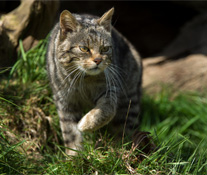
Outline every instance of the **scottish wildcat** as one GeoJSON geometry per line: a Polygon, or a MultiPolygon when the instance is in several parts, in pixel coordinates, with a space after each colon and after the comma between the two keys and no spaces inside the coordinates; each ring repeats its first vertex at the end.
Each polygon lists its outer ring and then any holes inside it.
{"type": "MultiPolygon", "coordinates": [[[[114,7],[108,11],[100,18],[88,15],[82,15],[72,14],[66,10],[61,13],[59,22],[54,28],[51,34],[47,54],[47,68],[54,97],[60,120],[60,124],[65,146],[76,150],[81,149],[81,145],[82,139],[81,132],[92,131],[99,129],[110,122],[112,128],[121,128],[122,132],[126,120],[126,134],[130,133],[138,124],[139,106],[141,91],[142,63],[139,55],[132,45],[117,31],[111,25],[111,21],[114,10],[114,7]],[[84,116],[83,113],[87,108],[89,110],[84,116]]],[[[73,156],[76,152],[67,148],[66,153],[73,156]]]]}

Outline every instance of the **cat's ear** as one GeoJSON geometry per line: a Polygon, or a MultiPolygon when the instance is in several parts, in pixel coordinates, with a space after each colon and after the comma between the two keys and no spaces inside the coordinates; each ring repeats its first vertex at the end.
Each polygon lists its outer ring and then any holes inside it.
{"type": "Polygon", "coordinates": [[[73,15],[67,10],[65,10],[61,13],[60,18],[60,29],[62,37],[67,36],[65,35],[69,32],[72,32],[77,31],[78,27],[79,25],[80,27],[80,25],[73,15]]]}
{"type": "Polygon", "coordinates": [[[100,25],[104,26],[104,27],[107,31],[111,31],[111,25],[112,17],[114,12],[114,8],[111,8],[110,10],[105,13],[104,14],[102,17],[97,20],[97,23],[100,25]]]}

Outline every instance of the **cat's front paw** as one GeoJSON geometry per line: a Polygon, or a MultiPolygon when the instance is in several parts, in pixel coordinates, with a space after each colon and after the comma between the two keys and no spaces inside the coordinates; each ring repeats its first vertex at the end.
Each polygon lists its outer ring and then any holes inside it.
{"type": "Polygon", "coordinates": [[[87,122],[84,116],[79,122],[77,126],[78,130],[82,132],[86,131],[87,129],[87,122]]]}
{"type": "Polygon", "coordinates": [[[96,120],[99,116],[99,110],[93,110],[91,111],[82,118],[79,122],[77,126],[79,130],[79,131],[84,132],[89,132],[93,131],[97,129],[97,122],[96,120]]]}

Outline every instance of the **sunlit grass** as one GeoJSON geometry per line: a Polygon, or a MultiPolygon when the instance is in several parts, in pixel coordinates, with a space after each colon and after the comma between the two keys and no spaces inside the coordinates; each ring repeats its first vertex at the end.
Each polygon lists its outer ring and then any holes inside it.
{"type": "MultiPolygon", "coordinates": [[[[189,93],[185,92],[175,95],[169,90],[165,89],[161,92],[152,96],[144,94],[142,100],[142,110],[140,131],[150,131],[157,150],[147,155],[140,150],[131,150],[131,142],[127,143],[117,142],[106,133],[98,131],[84,136],[84,150],[79,152],[76,157],[70,157],[65,154],[56,109],[52,99],[52,94],[48,84],[45,66],[46,40],[42,40],[34,49],[24,53],[20,40],[20,48],[19,59],[12,69],[9,78],[1,78],[0,89],[0,174],[87,174],[166,174],[207,174],[207,129],[206,125],[207,119],[207,95],[194,92],[189,93]]],[[[0,72],[5,73],[2,69],[0,72]]]]}

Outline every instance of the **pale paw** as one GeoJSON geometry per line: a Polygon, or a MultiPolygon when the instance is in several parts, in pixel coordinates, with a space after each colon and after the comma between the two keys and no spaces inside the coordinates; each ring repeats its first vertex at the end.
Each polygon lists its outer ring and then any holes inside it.
{"type": "Polygon", "coordinates": [[[75,156],[79,153],[78,152],[74,150],[74,151],[66,148],[65,153],[70,156],[75,156]]]}
{"type": "Polygon", "coordinates": [[[78,130],[82,132],[90,132],[95,130],[95,123],[91,121],[93,121],[93,119],[89,120],[89,116],[86,116],[82,118],[79,122],[77,126],[78,130]]]}
{"type": "Polygon", "coordinates": [[[79,131],[83,132],[85,129],[85,125],[82,119],[78,124],[77,127],[79,131]]]}
{"type": "Polygon", "coordinates": [[[81,119],[77,126],[79,131],[83,132],[88,131],[90,131],[89,126],[90,125],[87,121],[85,117],[81,119]]]}

